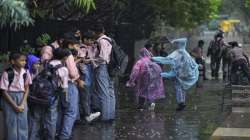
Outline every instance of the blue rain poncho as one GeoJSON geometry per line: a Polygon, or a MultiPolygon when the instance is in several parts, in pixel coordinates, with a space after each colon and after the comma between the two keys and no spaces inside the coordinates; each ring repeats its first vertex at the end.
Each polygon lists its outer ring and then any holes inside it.
{"type": "Polygon", "coordinates": [[[198,79],[199,75],[198,65],[195,61],[186,50],[187,42],[187,38],[180,38],[182,39],[177,39],[172,41],[172,44],[177,47],[177,50],[176,50],[166,57],[153,57],[152,59],[156,62],[162,64],[166,64],[170,65],[171,69],[170,71],[161,73],[161,76],[167,78],[176,78],[177,82],[181,85],[184,90],[188,89],[196,83],[198,79]]]}

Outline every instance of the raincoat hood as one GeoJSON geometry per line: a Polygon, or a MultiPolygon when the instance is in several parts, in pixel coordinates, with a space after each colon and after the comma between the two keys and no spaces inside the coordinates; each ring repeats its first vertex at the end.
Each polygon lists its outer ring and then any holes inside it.
{"type": "Polygon", "coordinates": [[[139,56],[140,58],[149,57],[151,58],[153,55],[152,53],[145,48],[142,48],[139,53],[139,56]]]}
{"type": "Polygon", "coordinates": [[[170,42],[175,46],[176,47],[178,48],[176,49],[186,49],[187,43],[187,38],[179,38],[181,39],[176,39],[170,42]]]}

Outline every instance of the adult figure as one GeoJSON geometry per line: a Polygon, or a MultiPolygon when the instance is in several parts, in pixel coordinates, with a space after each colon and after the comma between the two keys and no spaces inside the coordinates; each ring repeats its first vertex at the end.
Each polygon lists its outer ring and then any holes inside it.
{"type": "Polygon", "coordinates": [[[221,56],[222,60],[222,64],[223,78],[224,81],[229,80],[230,75],[231,63],[232,60],[231,59],[230,52],[232,48],[233,43],[232,45],[231,43],[233,42],[230,43],[229,41],[229,45],[225,45],[223,46],[221,56]]]}
{"type": "Polygon", "coordinates": [[[223,34],[224,33],[220,32],[219,33],[215,35],[214,40],[211,41],[209,46],[208,48],[207,57],[210,57],[211,63],[210,62],[211,72],[212,70],[211,75],[211,76],[216,78],[217,80],[219,76],[219,72],[221,61],[221,56],[222,48],[224,45],[223,34]]]}
{"type": "Polygon", "coordinates": [[[245,75],[247,76],[249,82],[250,80],[249,66],[248,68],[249,64],[249,59],[247,55],[244,51],[242,47],[237,43],[239,42],[233,42],[231,43],[233,48],[231,49],[230,54],[232,60],[231,75],[236,74],[237,69],[240,67],[241,67],[245,75]]]}

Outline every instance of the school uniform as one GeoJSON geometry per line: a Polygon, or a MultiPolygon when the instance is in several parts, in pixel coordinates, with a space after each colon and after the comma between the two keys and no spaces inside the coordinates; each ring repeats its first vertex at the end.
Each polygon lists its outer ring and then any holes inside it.
{"type": "MultiPolygon", "coordinates": [[[[93,94],[93,81],[94,77],[93,72],[93,66],[90,62],[89,64],[80,63],[79,65],[78,63],[79,70],[81,74],[80,78],[85,82],[85,86],[84,89],[79,89],[80,95],[80,107],[82,111],[83,116],[85,117],[90,115],[92,111],[91,110],[91,102],[92,104],[91,98],[93,94]]],[[[78,57],[83,58],[87,57],[91,59],[93,59],[95,55],[96,51],[94,47],[92,46],[87,46],[83,44],[81,48],[79,49],[78,53],[78,57]]]]}
{"type": "Polygon", "coordinates": [[[102,38],[109,38],[105,35],[102,35],[97,41],[100,46],[99,51],[99,55],[96,57],[102,60],[95,69],[95,106],[99,108],[101,112],[102,116],[102,120],[105,121],[113,120],[115,117],[115,106],[116,102],[114,90],[114,83],[111,79],[108,72],[108,65],[110,61],[110,57],[112,48],[112,45],[106,40],[102,38]]]}
{"type": "MultiPolygon", "coordinates": [[[[28,125],[27,114],[28,108],[26,103],[25,106],[24,112],[18,113],[14,110],[12,106],[4,99],[2,101],[4,120],[5,136],[6,140],[28,140],[28,125]]],[[[19,74],[15,69],[14,72],[14,77],[13,82],[9,85],[8,73],[4,72],[1,78],[0,85],[0,89],[7,91],[7,92],[14,102],[18,105],[20,105],[23,99],[25,90],[25,85],[30,85],[32,82],[29,72],[22,68],[19,74]],[[26,76],[23,75],[26,74],[26,76]]]]}
{"type": "Polygon", "coordinates": [[[66,60],[66,66],[69,72],[68,91],[68,102],[66,107],[62,108],[62,118],[61,129],[59,133],[59,139],[62,140],[66,139],[70,139],[70,138],[72,134],[72,130],[75,122],[79,113],[79,94],[77,86],[75,82],[80,76],[77,68],[74,59],[73,55],[70,55],[66,60]]]}
{"type": "MultiPolygon", "coordinates": [[[[42,137],[47,140],[55,140],[57,124],[58,114],[58,106],[59,98],[60,97],[56,96],[53,103],[47,108],[43,106],[39,105],[35,105],[35,104],[31,106],[30,119],[30,123],[29,140],[40,140],[42,137]],[[43,129],[44,130],[42,135],[41,137],[40,129],[43,129]]],[[[58,85],[59,84],[61,89],[63,90],[67,90],[68,88],[68,69],[65,67],[61,67],[56,70],[56,74],[60,77],[60,81],[58,81],[58,85]]],[[[51,63],[50,64],[55,67],[62,64],[61,61],[57,60],[53,60],[49,62],[51,63]]],[[[60,95],[62,94],[62,91],[57,91],[61,93],[54,93],[60,95]]]]}

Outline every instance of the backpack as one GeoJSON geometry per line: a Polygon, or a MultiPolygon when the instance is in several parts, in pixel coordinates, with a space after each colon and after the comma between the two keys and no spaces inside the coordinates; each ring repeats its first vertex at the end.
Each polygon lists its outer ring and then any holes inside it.
{"type": "Polygon", "coordinates": [[[54,66],[50,65],[52,64],[47,63],[45,66],[44,70],[43,70],[33,79],[33,83],[30,88],[29,101],[29,103],[39,105],[45,106],[49,106],[52,105],[57,98],[57,94],[60,89],[60,87],[58,83],[60,81],[60,77],[56,74],[56,71],[60,68],[64,66],[61,64],[54,66]]]}
{"type": "Polygon", "coordinates": [[[128,56],[122,49],[115,41],[114,39],[102,38],[105,40],[109,42],[112,46],[112,48],[110,58],[110,63],[108,65],[108,71],[110,76],[113,77],[117,75],[122,76],[124,74],[128,64],[128,56]]]}
{"type": "MultiPolygon", "coordinates": [[[[8,87],[9,89],[14,79],[14,72],[13,68],[10,67],[5,70],[6,71],[8,75],[8,79],[9,83],[8,87]]],[[[1,100],[2,97],[2,93],[0,93],[0,111],[2,108],[2,100],[1,102],[2,98],[1,100]]],[[[24,73],[23,76],[24,81],[26,81],[27,77],[27,73],[24,73]]],[[[2,75],[1,76],[2,78],[2,75]]]]}
{"type": "Polygon", "coordinates": [[[53,52],[54,52],[56,48],[55,47],[54,45],[50,44],[47,46],[51,47],[53,52]]]}
{"type": "Polygon", "coordinates": [[[222,41],[221,40],[217,41],[215,41],[215,40],[211,42],[210,53],[212,56],[218,56],[218,58],[221,52],[222,46],[222,41]]]}

